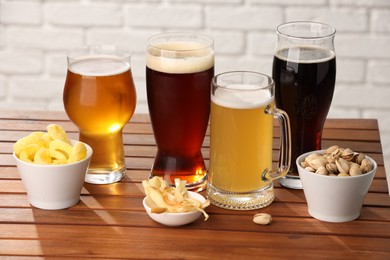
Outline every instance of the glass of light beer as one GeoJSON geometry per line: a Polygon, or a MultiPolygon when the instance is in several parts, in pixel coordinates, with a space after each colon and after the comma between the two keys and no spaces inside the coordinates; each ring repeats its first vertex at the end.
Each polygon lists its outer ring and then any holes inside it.
{"type": "Polygon", "coordinates": [[[136,105],[136,93],[131,71],[130,60],[131,55],[129,51],[108,45],[92,45],[85,48],[70,51],[67,56],[68,68],[63,95],[64,106],[67,114],[79,129],[79,139],[93,147],[93,153],[85,181],[89,183],[100,184],[114,183],[121,180],[125,175],[126,168],[122,135],[122,129],[132,116],[136,105]]]}
{"type": "Polygon", "coordinates": [[[219,74],[212,79],[211,99],[210,152],[209,180],[207,187],[207,196],[213,204],[223,208],[237,210],[249,210],[261,208],[270,204],[274,199],[273,185],[272,180],[283,176],[287,173],[290,166],[290,130],[288,117],[285,112],[274,107],[274,93],[275,89],[274,82],[269,76],[259,73],[247,71],[235,71],[219,74]],[[273,128],[274,117],[279,118],[280,132],[280,158],[278,168],[273,169],[273,128]]]}
{"type": "Polygon", "coordinates": [[[175,177],[187,181],[187,189],[199,191],[205,188],[207,173],[201,149],[208,125],[210,109],[210,86],[211,80],[214,75],[214,61],[213,40],[205,36],[188,33],[164,33],[150,37],[147,44],[146,71],[147,99],[150,117],[158,150],[151,171],[150,177],[160,176],[170,184],[174,184],[175,177]]]}
{"type": "MultiPolygon", "coordinates": [[[[287,112],[289,116],[291,125],[292,145],[292,160],[294,163],[300,155],[307,152],[321,149],[321,142],[323,127],[331,104],[335,86],[336,72],[336,59],[334,45],[335,29],[329,25],[316,22],[299,21],[286,23],[278,26],[277,31],[278,38],[273,61],[273,77],[276,87],[275,99],[277,107],[287,112]]],[[[302,189],[296,164],[293,163],[286,177],[280,179],[280,183],[285,187],[297,189],[302,189]]]]}

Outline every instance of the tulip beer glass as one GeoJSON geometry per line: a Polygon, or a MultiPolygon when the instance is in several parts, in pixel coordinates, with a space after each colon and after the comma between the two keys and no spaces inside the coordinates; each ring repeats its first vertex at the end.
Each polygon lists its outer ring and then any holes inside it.
{"type": "Polygon", "coordinates": [[[297,189],[302,188],[299,178],[295,162],[298,156],[309,151],[321,149],[321,141],[323,126],[331,104],[335,85],[336,69],[336,60],[333,40],[335,35],[335,29],[328,25],[314,22],[292,22],[280,25],[277,29],[278,40],[273,61],[273,78],[275,82],[276,88],[275,98],[277,107],[287,112],[289,116],[291,125],[292,147],[292,161],[294,162],[291,166],[289,174],[284,178],[280,179],[280,183],[284,186],[297,189]]]}
{"type": "Polygon", "coordinates": [[[79,139],[93,147],[93,153],[85,181],[90,183],[103,184],[117,182],[124,177],[126,169],[122,136],[122,130],[133,114],[136,106],[136,94],[130,66],[130,52],[114,46],[104,45],[92,45],[83,49],[70,51],[67,58],[68,68],[63,96],[64,106],[69,117],[79,128],[79,139]]]}
{"type": "Polygon", "coordinates": [[[254,72],[238,72],[224,72],[214,77],[212,81],[211,99],[210,154],[209,181],[207,187],[207,195],[212,203],[223,208],[238,210],[250,210],[264,207],[272,203],[274,196],[272,180],[284,176],[288,171],[290,164],[290,133],[288,116],[284,111],[274,108],[274,81],[266,75],[254,72]],[[279,168],[272,170],[273,134],[273,126],[274,116],[278,118],[280,123],[280,133],[281,147],[279,168]]]}
{"type": "Polygon", "coordinates": [[[187,181],[187,188],[199,191],[205,188],[207,177],[207,172],[201,151],[201,147],[204,139],[208,124],[210,109],[210,83],[214,73],[214,60],[213,41],[208,37],[186,33],[164,33],[150,37],[147,44],[146,75],[148,107],[154,134],[158,150],[151,172],[150,177],[157,176],[163,177],[169,184],[173,184],[176,177],[187,181]]]}

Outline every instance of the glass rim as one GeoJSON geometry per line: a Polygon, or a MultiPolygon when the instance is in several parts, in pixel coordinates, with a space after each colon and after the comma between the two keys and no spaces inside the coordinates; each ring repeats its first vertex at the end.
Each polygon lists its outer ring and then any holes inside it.
{"type": "MultiPolygon", "coordinates": [[[[227,90],[240,91],[253,91],[266,90],[275,87],[275,83],[273,79],[273,78],[266,74],[258,72],[252,71],[226,71],[228,72],[223,72],[218,74],[213,77],[211,82],[213,86],[227,90]],[[218,78],[228,75],[235,75],[233,74],[249,75],[268,79],[268,84],[261,86],[257,84],[250,84],[257,87],[254,88],[246,89],[245,88],[227,87],[230,85],[221,85],[217,83],[218,78]]],[[[238,83],[237,84],[243,85],[247,85],[249,84],[242,83],[238,83]]]]}
{"type": "Polygon", "coordinates": [[[214,41],[211,37],[201,34],[194,33],[188,32],[162,32],[164,33],[160,33],[150,36],[147,40],[147,47],[162,51],[171,52],[189,52],[201,50],[206,49],[213,48],[214,42],[214,41]],[[171,42],[180,40],[181,39],[184,41],[191,41],[190,39],[192,39],[192,41],[199,42],[204,43],[204,46],[198,48],[180,49],[174,50],[176,49],[168,49],[159,47],[156,43],[171,42]],[[169,39],[171,40],[159,41],[153,41],[158,39],[162,39],[163,38],[169,39]]]}
{"type": "Polygon", "coordinates": [[[292,22],[287,22],[279,25],[276,30],[276,33],[279,35],[291,38],[300,39],[311,39],[315,40],[318,39],[322,39],[334,37],[336,33],[336,29],[330,25],[325,23],[313,21],[290,21],[292,22]],[[282,29],[283,29],[287,27],[291,28],[295,25],[308,25],[306,26],[313,25],[320,26],[328,29],[330,33],[325,33],[320,35],[306,36],[302,36],[292,33],[283,32],[282,29]]]}
{"type": "Polygon", "coordinates": [[[104,57],[113,56],[121,60],[126,60],[130,58],[132,54],[130,50],[116,45],[108,44],[90,44],[85,46],[71,49],[67,51],[66,55],[68,59],[74,60],[76,61],[91,56],[100,56],[104,57]],[[93,53],[94,49],[96,51],[105,51],[108,53],[93,53]]]}

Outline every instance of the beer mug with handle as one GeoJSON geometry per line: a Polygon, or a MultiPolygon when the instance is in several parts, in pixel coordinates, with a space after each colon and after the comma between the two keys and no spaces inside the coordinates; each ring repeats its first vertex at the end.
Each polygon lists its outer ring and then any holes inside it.
{"type": "Polygon", "coordinates": [[[130,66],[130,51],[109,45],[92,45],[81,49],[71,50],[68,54],[68,68],[63,95],[64,106],[67,114],[80,130],[79,139],[92,147],[93,153],[85,181],[89,183],[100,184],[106,184],[120,181],[125,175],[126,168],[122,135],[122,129],[132,116],[136,105],[136,94],[130,66]]]}
{"type": "Polygon", "coordinates": [[[285,112],[274,107],[274,81],[269,76],[255,72],[241,71],[223,73],[214,77],[212,81],[211,99],[210,154],[209,180],[207,188],[207,195],[211,202],[219,207],[236,210],[250,210],[264,207],[272,203],[274,196],[272,180],[283,176],[287,173],[290,166],[290,130],[288,117],[285,112]],[[278,168],[272,170],[274,116],[279,119],[280,131],[280,158],[278,168]]]}

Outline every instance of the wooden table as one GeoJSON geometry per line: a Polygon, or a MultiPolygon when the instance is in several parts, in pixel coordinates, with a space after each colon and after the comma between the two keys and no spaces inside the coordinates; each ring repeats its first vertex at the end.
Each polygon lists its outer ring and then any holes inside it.
{"type": "MultiPolygon", "coordinates": [[[[272,205],[264,209],[253,211],[230,211],[211,206],[207,208],[210,218],[205,223],[202,217],[192,224],[183,227],[169,228],[152,221],[146,214],[142,206],[143,191],[140,182],[147,178],[156,150],[155,143],[148,115],[135,115],[124,131],[125,152],[128,169],[126,178],[119,183],[108,185],[98,185],[84,184],[80,203],[66,210],[50,211],[41,210],[30,206],[12,156],[13,142],[33,131],[45,130],[48,123],[59,123],[68,131],[71,138],[78,138],[77,128],[70,122],[65,114],[60,112],[32,112],[0,111],[0,256],[23,256],[40,257],[57,256],[74,258],[166,258],[189,258],[238,259],[261,258],[293,258],[304,257],[309,258],[390,259],[390,203],[377,120],[367,119],[328,119],[323,137],[323,147],[335,144],[368,154],[378,162],[379,167],[366,199],[359,219],[348,223],[332,223],[322,222],[312,218],[308,214],[303,191],[283,188],[275,181],[276,198],[272,205]],[[259,212],[267,212],[273,216],[273,222],[268,226],[257,225],[252,222],[253,215],[259,212]]],[[[207,159],[209,138],[206,137],[203,151],[207,159]]],[[[276,137],[274,156],[276,161],[278,137],[276,137]]]]}

